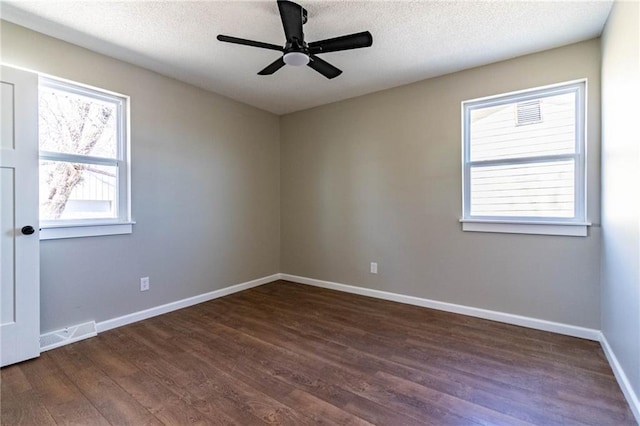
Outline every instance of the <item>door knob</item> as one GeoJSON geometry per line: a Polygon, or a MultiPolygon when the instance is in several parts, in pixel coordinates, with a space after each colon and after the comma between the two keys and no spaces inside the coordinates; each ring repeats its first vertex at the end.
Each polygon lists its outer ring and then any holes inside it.
{"type": "Polygon", "coordinates": [[[31,226],[28,225],[21,228],[21,230],[22,234],[26,235],[30,235],[34,233],[35,231],[35,229],[31,226]]]}

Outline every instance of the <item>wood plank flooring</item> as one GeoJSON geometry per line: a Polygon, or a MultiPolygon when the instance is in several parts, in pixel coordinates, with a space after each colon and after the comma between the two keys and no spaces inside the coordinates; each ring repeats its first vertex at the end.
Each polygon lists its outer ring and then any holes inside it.
{"type": "Polygon", "coordinates": [[[41,358],[1,369],[1,425],[81,424],[86,425],[200,425],[320,424],[339,425],[631,425],[636,424],[598,343],[474,318],[280,281],[103,333],[94,338],[43,353],[41,358]]]}

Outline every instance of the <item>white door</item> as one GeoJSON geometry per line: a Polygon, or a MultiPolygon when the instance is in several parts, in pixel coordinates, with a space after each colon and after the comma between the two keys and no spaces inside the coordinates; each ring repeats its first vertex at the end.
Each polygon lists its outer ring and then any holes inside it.
{"type": "Polygon", "coordinates": [[[38,78],[36,74],[2,66],[0,73],[0,127],[0,188],[1,192],[0,227],[0,365],[4,366],[39,356],[40,311],[39,306],[39,249],[38,204],[38,78]]]}

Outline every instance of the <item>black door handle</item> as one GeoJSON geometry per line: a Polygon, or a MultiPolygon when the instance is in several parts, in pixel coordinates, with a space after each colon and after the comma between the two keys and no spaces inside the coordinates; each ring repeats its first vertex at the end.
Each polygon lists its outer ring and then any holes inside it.
{"type": "Polygon", "coordinates": [[[21,228],[21,230],[22,234],[26,235],[30,235],[34,233],[35,231],[35,229],[31,226],[28,225],[21,228]]]}

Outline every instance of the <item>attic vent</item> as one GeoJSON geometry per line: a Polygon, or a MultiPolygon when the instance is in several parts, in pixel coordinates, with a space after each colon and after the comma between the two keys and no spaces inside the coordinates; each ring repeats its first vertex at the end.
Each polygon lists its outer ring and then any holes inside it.
{"type": "Polygon", "coordinates": [[[541,111],[541,104],[539,99],[536,100],[517,103],[516,110],[516,125],[520,126],[538,123],[542,122],[541,111]]]}

